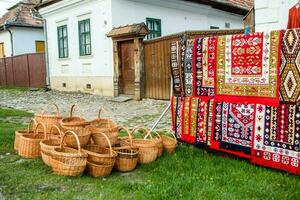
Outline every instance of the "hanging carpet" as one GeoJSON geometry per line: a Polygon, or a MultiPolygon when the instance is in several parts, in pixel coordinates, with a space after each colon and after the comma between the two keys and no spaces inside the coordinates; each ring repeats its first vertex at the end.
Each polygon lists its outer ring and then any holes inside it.
{"type": "Polygon", "coordinates": [[[256,110],[256,114],[254,136],[253,135],[254,140],[253,144],[251,162],[255,164],[283,170],[288,171],[294,173],[300,174],[300,149],[300,106],[294,105],[282,104],[278,107],[267,106],[258,104],[256,110]]]}

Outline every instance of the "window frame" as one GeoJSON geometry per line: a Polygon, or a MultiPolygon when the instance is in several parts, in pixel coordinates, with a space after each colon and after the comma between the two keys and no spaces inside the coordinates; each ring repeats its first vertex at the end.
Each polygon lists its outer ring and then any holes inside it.
{"type": "Polygon", "coordinates": [[[91,25],[89,17],[88,19],[85,19],[78,21],[78,30],[79,48],[79,55],[82,56],[87,56],[92,55],[92,44],[91,37],[91,25]],[[81,32],[80,27],[82,23],[84,27],[84,32],[81,32]],[[87,22],[89,25],[89,30],[87,31],[85,30],[86,24],[87,22]],[[88,36],[90,41],[88,44],[86,41],[86,36],[88,36]],[[87,51],[87,46],[90,46],[90,51],[88,54],[87,51]],[[83,44],[81,38],[84,37],[84,42],[83,44]]]}
{"type": "Polygon", "coordinates": [[[57,32],[58,48],[58,57],[61,58],[68,58],[69,56],[68,39],[68,27],[65,23],[65,25],[58,26],[57,28],[57,32]],[[64,29],[66,30],[66,36],[63,35],[64,29]],[[61,38],[60,35],[59,30],[60,32],[61,30],[61,38]],[[62,41],[62,47],[60,42],[60,41],[62,41]],[[66,44],[66,46],[64,45],[66,44]],[[66,40],[66,43],[65,42],[66,40]]]}
{"type": "Polygon", "coordinates": [[[159,37],[161,37],[162,33],[162,28],[161,19],[151,18],[147,17],[146,20],[146,24],[150,32],[149,33],[147,36],[147,39],[153,39],[159,37]],[[152,23],[152,24],[156,23],[157,21],[159,24],[158,30],[152,30],[151,27],[148,26],[148,23],[152,23]]]}

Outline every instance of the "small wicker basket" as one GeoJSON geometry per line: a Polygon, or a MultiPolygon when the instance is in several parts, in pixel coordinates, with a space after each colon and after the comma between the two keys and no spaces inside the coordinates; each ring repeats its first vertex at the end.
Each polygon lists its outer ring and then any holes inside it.
{"type": "Polygon", "coordinates": [[[92,162],[87,161],[87,165],[86,170],[88,174],[94,177],[104,177],[110,175],[112,170],[114,166],[114,164],[106,164],[102,163],[92,162]]]}
{"type": "Polygon", "coordinates": [[[35,119],[31,119],[31,121],[29,122],[27,130],[17,130],[15,133],[14,148],[14,149],[17,153],[19,148],[19,143],[21,135],[28,134],[32,134],[34,133],[34,129],[37,123],[35,119]]]}
{"type": "MultiPolygon", "coordinates": [[[[45,125],[47,133],[50,133],[51,128],[52,130],[52,125],[55,125],[59,127],[60,129],[60,121],[62,120],[62,116],[60,114],[58,106],[54,103],[53,104],[50,104],[46,105],[41,113],[37,113],[34,115],[34,119],[39,123],[43,123],[45,125]],[[48,109],[50,105],[51,105],[56,109],[56,113],[54,114],[49,114],[48,109]]],[[[59,132],[54,132],[52,133],[56,134],[59,132]]]]}
{"type": "Polygon", "coordinates": [[[36,127],[35,126],[34,134],[26,134],[20,135],[18,151],[18,153],[21,157],[28,158],[34,158],[39,157],[41,156],[40,147],[40,143],[42,139],[43,141],[44,136],[46,133],[46,128],[42,123],[38,123],[36,127]],[[41,125],[44,131],[44,135],[38,133],[38,130],[41,125]]]}
{"type": "Polygon", "coordinates": [[[139,158],[138,162],[142,164],[147,164],[152,162],[156,160],[158,155],[158,148],[155,139],[153,139],[151,134],[147,134],[148,132],[149,131],[145,128],[141,127],[138,127],[133,129],[132,134],[133,135],[138,131],[142,130],[143,133],[146,133],[150,139],[145,138],[143,139],[133,139],[132,142],[133,147],[135,147],[139,149],[139,158]]]}
{"type": "MultiPolygon", "coordinates": [[[[42,159],[45,164],[49,166],[51,166],[51,152],[56,148],[60,147],[60,139],[55,139],[47,138],[46,134],[44,138],[40,143],[41,149],[41,153],[42,159]]],[[[50,130],[50,136],[54,131],[60,134],[60,137],[62,137],[62,134],[58,126],[54,125],[53,125],[50,130]]]]}
{"type": "MultiPolygon", "coordinates": [[[[91,134],[90,135],[89,123],[84,118],[80,117],[74,117],[73,114],[75,108],[78,107],[75,103],[71,108],[70,117],[64,118],[63,118],[60,123],[63,132],[70,131],[72,131],[76,133],[80,142],[81,147],[87,145],[90,140],[91,134]]],[[[65,139],[65,142],[68,147],[76,148],[77,147],[77,143],[76,139],[72,136],[71,135],[67,135],[65,139]]]]}
{"type": "MultiPolygon", "coordinates": [[[[168,133],[173,137],[170,137],[166,135],[162,135],[162,139],[164,148],[169,154],[172,154],[175,150],[177,146],[177,141],[176,137],[174,133],[170,131],[171,132],[167,132],[168,133]]],[[[163,131],[165,132],[167,131],[163,131]]]]}
{"type": "Polygon", "coordinates": [[[72,131],[66,131],[62,138],[59,148],[54,148],[51,152],[51,159],[50,164],[54,173],[65,176],[78,176],[82,174],[86,167],[88,154],[84,152],[81,150],[81,146],[77,134],[72,131]],[[78,148],[77,150],[72,148],[66,147],[64,147],[64,141],[66,137],[67,134],[72,134],[76,139],[77,144],[78,148]]]}
{"type": "Polygon", "coordinates": [[[109,165],[114,165],[117,154],[114,150],[113,152],[112,146],[109,139],[104,133],[99,133],[102,134],[103,134],[105,139],[108,144],[109,148],[105,148],[98,145],[88,145],[82,149],[82,150],[88,154],[88,161],[94,163],[99,163],[109,165]]]}
{"type": "Polygon", "coordinates": [[[108,143],[106,142],[106,138],[101,134],[99,133],[104,133],[109,139],[112,146],[116,144],[118,138],[118,134],[119,128],[117,124],[110,119],[106,118],[101,118],[101,111],[105,110],[102,108],[101,107],[98,113],[98,118],[90,122],[90,128],[89,126],[92,136],[94,143],[102,147],[108,147],[108,143]]]}
{"type": "MultiPolygon", "coordinates": [[[[119,171],[124,172],[128,172],[134,170],[136,167],[138,162],[138,158],[139,152],[138,148],[136,148],[132,147],[132,137],[128,129],[124,127],[119,128],[122,129],[123,129],[128,133],[128,137],[129,141],[128,143],[124,141],[124,142],[119,143],[120,147],[116,147],[112,148],[117,152],[118,155],[115,162],[115,166],[114,167],[119,171]],[[130,145],[125,145],[128,144],[130,145]]],[[[126,140],[127,142],[127,137],[126,140]]]]}

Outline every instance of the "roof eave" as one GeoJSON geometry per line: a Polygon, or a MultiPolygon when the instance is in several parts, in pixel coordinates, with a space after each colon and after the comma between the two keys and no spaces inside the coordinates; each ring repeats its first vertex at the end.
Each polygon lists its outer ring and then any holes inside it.
{"type": "Polygon", "coordinates": [[[218,1],[202,0],[184,0],[187,1],[197,3],[203,4],[205,5],[209,5],[213,8],[215,8],[224,11],[240,15],[246,15],[249,11],[248,9],[240,7],[240,6],[235,5],[222,2],[218,1]]]}

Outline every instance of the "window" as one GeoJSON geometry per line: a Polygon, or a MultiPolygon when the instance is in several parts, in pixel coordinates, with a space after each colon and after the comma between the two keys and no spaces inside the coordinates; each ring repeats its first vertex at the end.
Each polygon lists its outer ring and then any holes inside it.
{"type": "Polygon", "coordinates": [[[86,20],[79,21],[79,26],[78,24],[79,32],[79,48],[80,56],[91,55],[91,38],[90,23],[90,19],[86,19],[86,20]]]}
{"type": "Polygon", "coordinates": [[[151,32],[147,35],[147,39],[151,39],[153,38],[160,37],[161,35],[161,20],[159,19],[150,18],[146,18],[146,23],[150,31],[151,32]]]}
{"type": "Polygon", "coordinates": [[[45,51],[45,42],[43,41],[35,41],[36,51],[36,53],[44,53],[45,51]]]}
{"type": "Polygon", "coordinates": [[[219,27],[215,26],[210,26],[210,29],[219,29],[219,27]]]}
{"type": "Polygon", "coordinates": [[[225,28],[228,28],[226,29],[230,28],[230,23],[228,22],[225,23],[225,28]]]}
{"type": "Polygon", "coordinates": [[[4,50],[4,43],[0,43],[0,58],[1,58],[5,57],[4,50]]]}
{"type": "Polygon", "coordinates": [[[68,56],[68,40],[67,25],[62,25],[64,26],[60,26],[57,28],[58,36],[58,48],[59,58],[67,58],[68,56]]]}

